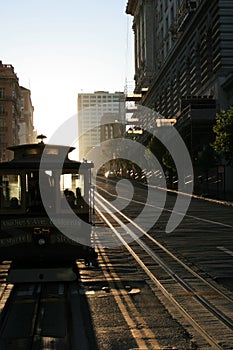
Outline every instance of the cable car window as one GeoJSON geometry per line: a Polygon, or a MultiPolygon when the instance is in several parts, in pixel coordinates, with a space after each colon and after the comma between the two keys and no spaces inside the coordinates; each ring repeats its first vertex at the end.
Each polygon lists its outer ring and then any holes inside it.
{"type": "Polygon", "coordinates": [[[54,179],[52,171],[48,170],[47,172],[47,170],[43,172],[35,171],[31,171],[26,174],[26,199],[27,207],[31,207],[40,206],[42,205],[42,201],[40,189],[40,186],[44,186],[42,190],[45,190],[48,195],[49,200],[51,201],[50,205],[53,205],[55,199],[54,198],[54,179]]]}
{"type": "Polygon", "coordinates": [[[1,208],[5,208],[18,209],[21,207],[21,184],[20,175],[18,174],[5,174],[0,176],[0,190],[1,208]]]}
{"type": "MultiPolygon", "coordinates": [[[[84,175],[76,173],[65,173],[67,174],[62,174],[60,177],[60,187],[61,197],[62,199],[66,199],[72,208],[80,209],[84,207],[84,175]]],[[[63,207],[63,205],[60,206],[63,207]]]]}
{"type": "Polygon", "coordinates": [[[44,154],[53,155],[58,155],[59,154],[59,150],[56,148],[51,148],[47,146],[44,150],[44,154]]]}

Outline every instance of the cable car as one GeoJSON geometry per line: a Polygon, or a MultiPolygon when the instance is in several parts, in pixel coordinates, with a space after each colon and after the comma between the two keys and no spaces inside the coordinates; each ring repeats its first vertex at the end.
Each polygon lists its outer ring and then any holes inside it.
{"type": "Polygon", "coordinates": [[[46,279],[46,275],[50,270],[50,278],[55,270],[73,263],[78,259],[84,259],[86,265],[97,265],[97,255],[91,245],[91,236],[93,221],[94,190],[91,183],[93,163],[76,161],[69,158],[70,152],[74,151],[74,147],[45,144],[43,140],[44,136],[40,134],[41,141],[39,143],[14,146],[7,148],[14,152],[13,160],[0,163],[0,261],[8,260],[12,261],[12,265],[25,272],[25,268],[34,269],[41,280],[46,279]]]}

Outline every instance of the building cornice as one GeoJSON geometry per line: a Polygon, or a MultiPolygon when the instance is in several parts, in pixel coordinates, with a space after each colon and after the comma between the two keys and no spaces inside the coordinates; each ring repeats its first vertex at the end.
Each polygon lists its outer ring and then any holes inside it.
{"type": "Polygon", "coordinates": [[[128,0],[128,2],[126,8],[126,14],[129,14],[133,16],[135,15],[135,12],[138,4],[138,0],[128,0]]]}

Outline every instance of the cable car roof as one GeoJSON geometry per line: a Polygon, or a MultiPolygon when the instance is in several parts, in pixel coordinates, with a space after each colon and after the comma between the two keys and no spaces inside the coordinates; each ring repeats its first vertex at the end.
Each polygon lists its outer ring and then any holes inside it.
{"type": "Polygon", "coordinates": [[[10,161],[0,163],[0,168],[17,168],[21,169],[24,168],[39,169],[41,161],[46,167],[54,168],[58,167],[60,168],[63,164],[62,168],[79,168],[82,164],[82,168],[93,168],[94,164],[91,162],[82,162],[69,159],[68,155],[76,148],[62,145],[58,145],[46,144],[42,142],[33,144],[26,144],[8,147],[8,149],[14,152],[14,159],[10,161]]]}

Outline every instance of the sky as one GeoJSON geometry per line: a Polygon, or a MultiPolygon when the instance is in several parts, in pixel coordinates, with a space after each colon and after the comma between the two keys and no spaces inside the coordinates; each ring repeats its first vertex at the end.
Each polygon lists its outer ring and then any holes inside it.
{"type": "Polygon", "coordinates": [[[64,1],[58,0],[15,0],[5,1],[1,0],[0,21],[1,34],[0,43],[0,59],[4,64],[12,64],[19,79],[19,84],[31,90],[32,101],[34,108],[34,124],[39,134],[42,133],[50,137],[54,131],[63,121],[77,113],[77,94],[83,92],[92,92],[102,90],[111,92],[124,91],[126,79],[132,86],[134,71],[132,17],[125,13],[127,0],[68,0],[64,1]]]}

